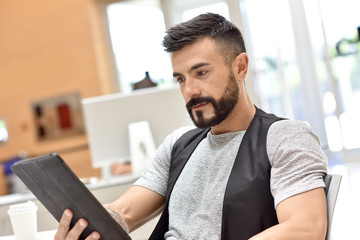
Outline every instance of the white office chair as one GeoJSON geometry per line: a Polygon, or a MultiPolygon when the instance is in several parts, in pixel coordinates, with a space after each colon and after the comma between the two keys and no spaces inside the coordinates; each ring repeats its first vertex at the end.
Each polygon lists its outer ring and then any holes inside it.
{"type": "Polygon", "coordinates": [[[325,191],[326,191],[327,204],[328,224],[326,239],[327,240],[329,240],[331,229],[332,220],[338,194],[342,177],[341,175],[335,175],[327,174],[324,179],[324,180],[326,187],[325,191]]]}

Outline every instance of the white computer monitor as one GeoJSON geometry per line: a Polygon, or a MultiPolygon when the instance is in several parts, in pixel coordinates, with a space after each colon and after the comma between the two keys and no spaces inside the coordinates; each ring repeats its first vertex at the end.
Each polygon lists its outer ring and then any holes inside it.
{"type": "Polygon", "coordinates": [[[87,135],[92,159],[92,163],[94,167],[106,167],[115,162],[121,162],[130,160],[130,151],[128,129],[130,123],[142,121],[148,121],[153,137],[156,148],[162,143],[166,136],[179,127],[192,125],[192,123],[185,107],[185,103],[178,87],[165,89],[151,88],[137,90],[129,94],[119,93],[89,98],[82,99],[82,104],[87,135]]]}

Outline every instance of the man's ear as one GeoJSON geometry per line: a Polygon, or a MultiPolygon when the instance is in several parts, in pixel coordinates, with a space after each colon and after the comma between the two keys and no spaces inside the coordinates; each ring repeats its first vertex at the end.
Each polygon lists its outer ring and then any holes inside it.
{"type": "Polygon", "coordinates": [[[242,53],[236,57],[233,63],[234,73],[237,79],[242,81],[245,80],[247,73],[248,69],[248,65],[249,61],[247,53],[244,52],[242,53]]]}

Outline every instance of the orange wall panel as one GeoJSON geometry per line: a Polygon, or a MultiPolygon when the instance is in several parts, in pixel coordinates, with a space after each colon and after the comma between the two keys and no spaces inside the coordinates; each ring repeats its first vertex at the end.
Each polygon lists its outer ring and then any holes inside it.
{"type": "MultiPolygon", "coordinates": [[[[99,76],[106,76],[105,72],[99,72],[99,69],[106,70],[103,66],[99,68],[98,52],[102,31],[94,28],[102,25],[100,24],[93,25],[100,20],[92,9],[96,9],[96,0],[34,0],[30,1],[24,0],[13,0],[9,1],[1,1],[0,6],[0,116],[6,120],[9,133],[9,142],[0,145],[0,161],[3,161],[16,154],[21,150],[26,150],[31,156],[86,145],[88,140],[85,135],[41,142],[37,140],[33,114],[31,107],[32,102],[75,92],[79,92],[82,98],[95,96],[103,94],[102,87],[103,83],[99,76]]],[[[90,155],[88,149],[73,154],[78,157],[72,157],[70,152],[66,154],[70,165],[74,167],[81,177],[99,175],[99,171],[91,168],[90,155]]]]}

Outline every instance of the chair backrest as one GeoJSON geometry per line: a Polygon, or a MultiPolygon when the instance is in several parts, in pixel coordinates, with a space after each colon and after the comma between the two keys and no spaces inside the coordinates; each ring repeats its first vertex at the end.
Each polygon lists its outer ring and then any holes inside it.
{"type": "Polygon", "coordinates": [[[333,215],[339,190],[342,177],[341,175],[329,174],[328,174],[324,177],[324,181],[326,186],[325,190],[326,192],[327,204],[328,224],[326,240],[328,240],[330,236],[331,227],[333,215]]]}

